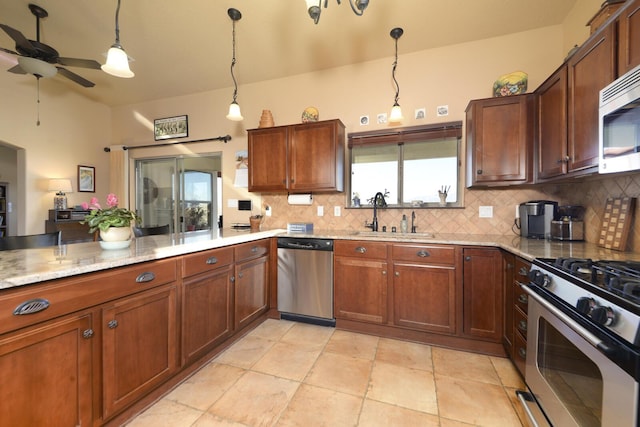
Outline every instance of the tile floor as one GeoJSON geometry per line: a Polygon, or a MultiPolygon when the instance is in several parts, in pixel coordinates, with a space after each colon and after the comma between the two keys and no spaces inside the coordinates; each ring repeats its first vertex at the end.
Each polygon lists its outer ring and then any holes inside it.
{"type": "Polygon", "coordinates": [[[522,426],[523,415],[515,396],[515,389],[523,387],[522,380],[509,360],[396,340],[382,338],[289,321],[269,319],[241,339],[129,423],[128,427],[239,426],[438,426],[448,427],[477,426],[522,426]]]}

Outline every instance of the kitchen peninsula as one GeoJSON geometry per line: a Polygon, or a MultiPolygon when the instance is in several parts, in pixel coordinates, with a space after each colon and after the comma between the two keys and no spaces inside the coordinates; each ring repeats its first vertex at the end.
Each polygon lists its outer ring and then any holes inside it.
{"type": "MultiPolygon", "coordinates": [[[[280,229],[251,232],[224,229],[221,233],[202,232],[135,238],[129,249],[105,251],[95,242],[0,253],[0,369],[14,372],[3,384],[3,389],[12,391],[0,400],[0,411],[11,419],[34,425],[46,423],[53,412],[64,425],[119,425],[208,361],[217,353],[269,316],[275,316],[275,249],[273,237],[288,234],[280,229]],[[41,403],[35,407],[27,407],[34,398],[41,403]],[[26,386],[35,396],[21,392],[26,386]]],[[[553,242],[492,235],[438,234],[434,236],[346,231],[316,231],[315,237],[332,238],[343,244],[385,244],[390,250],[417,246],[441,249],[486,249],[495,253],[508,253],[522,258],[571,256],[614,259],[640,256],[601,249],[590,243],[553,242]]],[[[493,301],[500,308],[503,301],[493,301]]],[[[458,274],[456,286],[462,284],[458,274]]],[[[347,327],[356,323],[346,320],[347,327]]],[[[459,266],[457,255],[453,265],[459,266]]],[[[413,339],[410,333],[404,339],[413,339]]]]}

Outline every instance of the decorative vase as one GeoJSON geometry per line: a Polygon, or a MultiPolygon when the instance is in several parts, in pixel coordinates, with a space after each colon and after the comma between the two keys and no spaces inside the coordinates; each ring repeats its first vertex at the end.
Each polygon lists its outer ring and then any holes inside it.
{"type": "Polygon", "coordinates": [[[100,237],[101,239],[100,244],[103,249],[121,249],[129,247],[131,240],[131,227],[111,227],[104,231],[100,229],[100,237]]]}

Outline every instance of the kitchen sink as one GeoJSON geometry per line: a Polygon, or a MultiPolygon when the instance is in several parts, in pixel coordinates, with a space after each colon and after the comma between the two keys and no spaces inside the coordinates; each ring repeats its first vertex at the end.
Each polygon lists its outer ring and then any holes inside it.
{"type": "Polygon", "coordinates": [[[426,232],[414,233],[395,233],[383,232],[361,231],[356,231],[351,234],[355,236],[370,237],[374,237],[394,239],[428,239],[436,237],[433,233],[426,232]]]}

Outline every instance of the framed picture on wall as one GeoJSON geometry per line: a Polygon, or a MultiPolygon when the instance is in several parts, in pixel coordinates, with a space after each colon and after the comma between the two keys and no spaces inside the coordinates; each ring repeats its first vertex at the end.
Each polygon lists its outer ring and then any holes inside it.
{"type": "Polygon", "coordinates": [[[79,192],[95,192],[95,167],[79,165],[78,168],[78,183],[77,187],[79,192]]]}
{"type": "Polygon", "coordinates": [[[185,115],[154,120],[154,137],[156,141],[175,138],[182,138],[188,136],[188,116],[185,115]]]}

